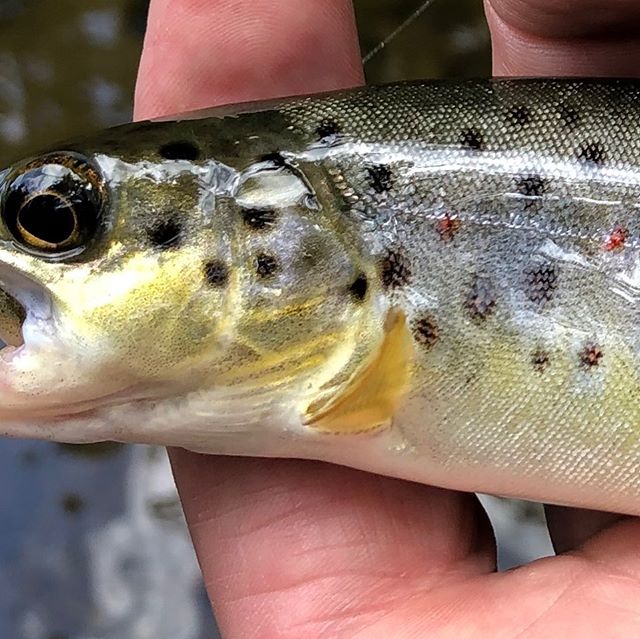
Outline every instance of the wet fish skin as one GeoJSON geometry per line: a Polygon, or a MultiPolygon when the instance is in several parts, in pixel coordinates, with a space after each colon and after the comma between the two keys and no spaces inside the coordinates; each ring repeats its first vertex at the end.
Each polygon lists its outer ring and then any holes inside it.
{"type": "MultiPolygon", "coordinates": [[[[204,452],[317,458],[441,486],[640,514],[639,344],[636,332],[639,316],[640,83],[632,81],[504,80],[402,84],[201,113],[179,121],[128,125],[64,148],[86,159],[105,188],[105,202],[97,235],[71,257],[37,256],[21,247],[5,222],[0,245],[0,282],[26,309],[25,346],[0,365],[0,430],[7,435],[78,441],[109,439],[178,445],[204,452]]],[[[7,194],[25,164],[16,164],[4,177],[5,219],[7,194]]]]}

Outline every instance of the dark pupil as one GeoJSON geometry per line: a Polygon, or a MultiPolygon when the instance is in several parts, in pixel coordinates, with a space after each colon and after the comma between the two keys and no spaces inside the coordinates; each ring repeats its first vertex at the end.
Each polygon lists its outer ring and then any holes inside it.
{"type": "Polygon", "coordinates": [[[76,225],[76,218],[69,204],[56,195],[44,194],[33,198],[22,206],[18,214],[18,222],[23,229],[35,237],[47,243],[57,245],[63,243],[73,235],[76,225]]]}

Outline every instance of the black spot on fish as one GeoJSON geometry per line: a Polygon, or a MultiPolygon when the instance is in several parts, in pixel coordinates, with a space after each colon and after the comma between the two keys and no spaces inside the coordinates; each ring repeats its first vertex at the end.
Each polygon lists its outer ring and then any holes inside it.
{"type": "Polygon", "coordinates": [[[357,277],[349,287],[349,292],[353,299],[357,301],[361,301],[365,299],[368,289],[368,280],[364,274],[357,275],[357,277]]]}
{"type": "Polygon", "coordinates": [[[177,219],[172,218],[159,222],[146,231],[150,243],[161,250],[167,250],[179,247],[183,241],[183,229],[181,224],[177,219]]]}
{"type": "Polygon", "coordinates": [[[338,124],[333,120],[327,119],[323,119],[320,123],[316,129],[316,134],[320,140],[327,141],[331,140],[340,134],[341,130],[338,124]]]}
{"type": "Polygon", "coordinates": [[[555,264],[547,263],[539,263],[528,266],[525,270],[526,294],[528,299],[538,305],[543,306],[551,300],[557,287],[558,281],[558,269],[555,264]]]}
{"type": "Polygon", "coordinates": [[[193,142],[183,140],[166,143],[159,148],[159,154],[164,158],[170,160],[185,160],[194,161],[198,159],[200,155],[200,149],[193,142]]]}
{"type": "Polygon", "coordinates": [[[538,175],[529,175],[525,176],[519,177],[516,180],[516,186],[518,193],[528,197],[539,197],[543,195],[546,189],[546,184],[543,178],[538,175]]]}
{"type": "Polygon", "coordinates": [[[473,281],[471,288],[465,300],[465,305],[472,319],[479,321],[485,320],[493,313],[496,303],[496,295],[494,286],[489,278],[482,276],[476,276],[473,281]]]}
{"type": "Polygon", "coordinates": [[[563,105],[560,108],[560,117],[564,125],[568,128],[572,130],[578,126],[580,122],[580,117],[578,111],[574,108],[563,105]]]}
{"type": "Polygon", "coordinates": [[[549,354],[542,350],[538,350],[533,353],[531,358],[531,362],[533,366],[534,370],[540,373],[544,372],[548,366],[550,361],[549,354]]]}
{"type": "Polygon", "coordinates": [[[531,115],[528,108],[522,105],[518,105],[510,109],[507,115],[507,120],[511,125],[522,127],[530,123],[531,119],[531,115]]]}
{"type": "Polygon", "coordinates": [[[276,212],[272,209],[266,209],[251,208],[247,209],[243,209],[242,212],[243,222],[252,229],[261,231],[270,229],[274,226],[277,218],[276,212]]]}
{"type": "Polygon", "coordinates": [[[61,504],[62,507],[65,512],[71,514],[76,514],[83,510],[84,506],[84,501],[78,494],[74,493],[68,493],[62,497],[61,504]]]}
{"type": "Polygon", "coordinates": [[[264,155],[260,158],[260,161],[264,162],[268,162],[278,167],[284,167],[287,163],[285,158],[279,152],[275,151],[264,155]]]}
{"type": "Polygon", "coordinates": [[[227,282],[229,277],[229,271],[227,265],[220,260],[211,260],[204,265],[204,275],[208,284],[217,288],[224,286],[227,282]]]}
{"type": "Polygon", "coordinates": [[[579,352],[580,362],[586,369],[593,368],[599,365],[604,355],[601,348],[597,344],[590,342],[579,352]]]}
{"type": "Polygon", "coordinates": [[[276,258],[271,255],[264,253],[259,253],[255,258],[255,266],[258,276],[265,279],[274,275],[278,270],[279,264],[276,258]]]}
{"type": "Polygon", "coordinates": [[[380,266],[381,277],[383,285],[387,288],[397,288],[405,285],[411,280],[411,270],[409,262],[403,254],[391,249],[381,261],[380,266]]]}
{"type": "Polygon", "coordinates": [[[602,349],[594,343],[588,343],[579,354],[580,362],[585,368],[590,369],[599,365],[604,355],[602,349]]]}
{"type": "Polygon", "coordinates": [[[475,151],[483,150],[485,146],[482,133],[475,129],[471,128],[463,131],[460,136],[460,144],[466,148],[475,151]]]}
{"type": "Polygon", "coordinates": [[[440,333],[438,325],[435,319],[431,314],[426,313],[416,318],[413,324],[413,330],[415,341],[428,349],[433,347],[439,339],[440,333]]]}
{"type": "Polygon", "coordinates": [[[367,179],[372,188],[378,193],[382,193],[391,189],[393,180],[392,171],[385,165],[373,165],[367,167],[367,179]]]}
{"type": "Polygon", "coordinates": [[[598,143],[593,142],[591,143],[583,143],[576,152],[576,156],[580,160],[591,164],[600,165],[604,164],[606,157],[606,153],[603,147],[598,143]]]}

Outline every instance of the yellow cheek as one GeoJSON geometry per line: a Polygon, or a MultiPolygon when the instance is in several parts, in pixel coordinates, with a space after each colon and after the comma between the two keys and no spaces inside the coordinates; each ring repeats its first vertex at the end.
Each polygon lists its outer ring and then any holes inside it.
{"type": "Polygon", "coordinates": [[[205,285],[202,260],[196,250],[182,249],[177,251],[150,254],[141,252],[124,258],[112,271],[101,273],[87,268],[77,269],[52,286],[53,294],[63,302],[61,328],[71,339],[82,341],[87,348],[111,348],[113,357],[127,358],[126,365],[144,374],[162,373],[167,367],[194,356],[206,349],[219,338],[226,294],[226,286],[218,290],[205,285]]]}

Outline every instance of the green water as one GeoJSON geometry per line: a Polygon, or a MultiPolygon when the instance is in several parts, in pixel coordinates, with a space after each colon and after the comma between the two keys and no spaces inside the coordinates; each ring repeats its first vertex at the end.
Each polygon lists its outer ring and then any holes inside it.
{"type": "Polygon", "coordinates": [[[23,0],[21,4],[13,1],[14,9],[0,16],[0,164],[59,140],[130,119],[132,97],[145,20],[146,4],[129,0],[23,0]]]}
{"type": "MultiPolygon", "coordinates": [[[[482,3],[478,0],[437,0],[387,47],[366,65],[367,81],[372,83],[387,82],[408,79],[434,78],[477,77],[489,76],[491,69],[489,35],[482,9],[482,3]]],[[[422,1],[382,2],[378,0],[360,0],[355,3],[362,53],[366,54],[398,26],[422,1]]]]}

